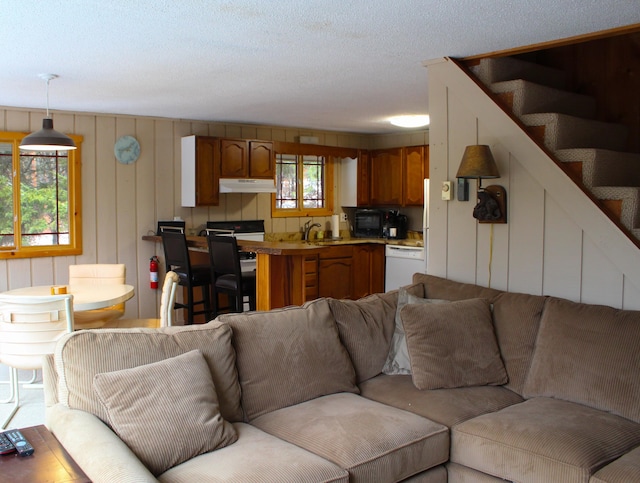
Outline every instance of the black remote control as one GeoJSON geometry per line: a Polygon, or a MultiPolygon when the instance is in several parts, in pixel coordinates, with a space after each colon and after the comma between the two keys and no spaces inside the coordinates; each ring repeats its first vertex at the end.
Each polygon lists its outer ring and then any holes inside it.
{"type": "Polygon", "coordinates": [[[10,430],[3,433],[15,447],[15,449],[20,456],[28,456],[34,454],[34,449],[31,445],[22,434],[19,430],[10,430]]]}
{"type": "Polygon", "coordinates": [[[13,453],[16,451],[15,447],[11,441],[3,434],[5,433],[0,433],[0,455],[8,454],[13,453]]]}

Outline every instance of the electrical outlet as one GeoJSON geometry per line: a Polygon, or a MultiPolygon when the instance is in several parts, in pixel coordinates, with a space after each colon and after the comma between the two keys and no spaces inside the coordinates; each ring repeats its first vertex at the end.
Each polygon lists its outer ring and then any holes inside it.
{"type": "Polygon", "coordinates": [[[340,215],[340,221],[342,222],[346,222],[347,220],[347,214],[343,212],[341,212],[340,215]]]}
{"type": "Polygon", "coordinates": [[[452,199],[452,193],[453,189],[452,182],[450,181],[443,181],[442,184],[442,200],[448,201],[452,199]]]}

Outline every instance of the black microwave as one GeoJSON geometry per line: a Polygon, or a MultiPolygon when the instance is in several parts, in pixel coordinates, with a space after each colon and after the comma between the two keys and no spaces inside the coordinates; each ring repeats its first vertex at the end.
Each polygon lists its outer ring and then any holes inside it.
{"type": "Polygon", "coordinates": [[[383,211],[372,209],[357,209],[355,213],[354,236],[364,238],[378,238],[382,237],[383,225],[383,211]]]}

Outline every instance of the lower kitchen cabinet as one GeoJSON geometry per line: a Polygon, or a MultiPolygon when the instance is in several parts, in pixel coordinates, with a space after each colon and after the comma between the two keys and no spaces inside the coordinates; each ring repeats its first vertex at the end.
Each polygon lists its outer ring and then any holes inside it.
{"type": "Polygon", "coordinates": [[[357,299],[373,293],[379,293],[384,291],[384,274],[385,260],[384,245],[378,244],[356,244],[342,246],[328,247],[318,255],[318,297],[327,297],[353,299],[357,299]]]}
{"type": "Polygon", "coordinates": [[[353,298],[355,299],[363,297],[370,294],[384,292],[385,270],[385,246],[381,244],[367,244],[363,245],[353,245],[353,298]]]}
{"type": "Polygon", "coordinates": [[[330,297],[338,299],[352,298],[353,290],[353,274],[352,267],[353,263],[352,254],[353,250],[351,245],[342,246],[328,247],[319,254],[318,271],[318,288],[320,297],[330,297]]]}

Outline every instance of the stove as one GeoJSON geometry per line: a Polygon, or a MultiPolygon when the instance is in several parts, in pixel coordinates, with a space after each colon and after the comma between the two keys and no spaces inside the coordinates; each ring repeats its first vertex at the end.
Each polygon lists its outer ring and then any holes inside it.
{"type": "MultiPolygon", "coordinates": [[[[219,236],[234,236],[237,240],[260,241],[264,241],[264,220],[241,220],[239,221],[208,221],[206,227],[207,233],[214,233],[219,236]]],[[[240,258],[241,268],[243,272],[250,272],[256,270],[256,254],[251,252],[244,252],[240,251],[240,258]]]]}

